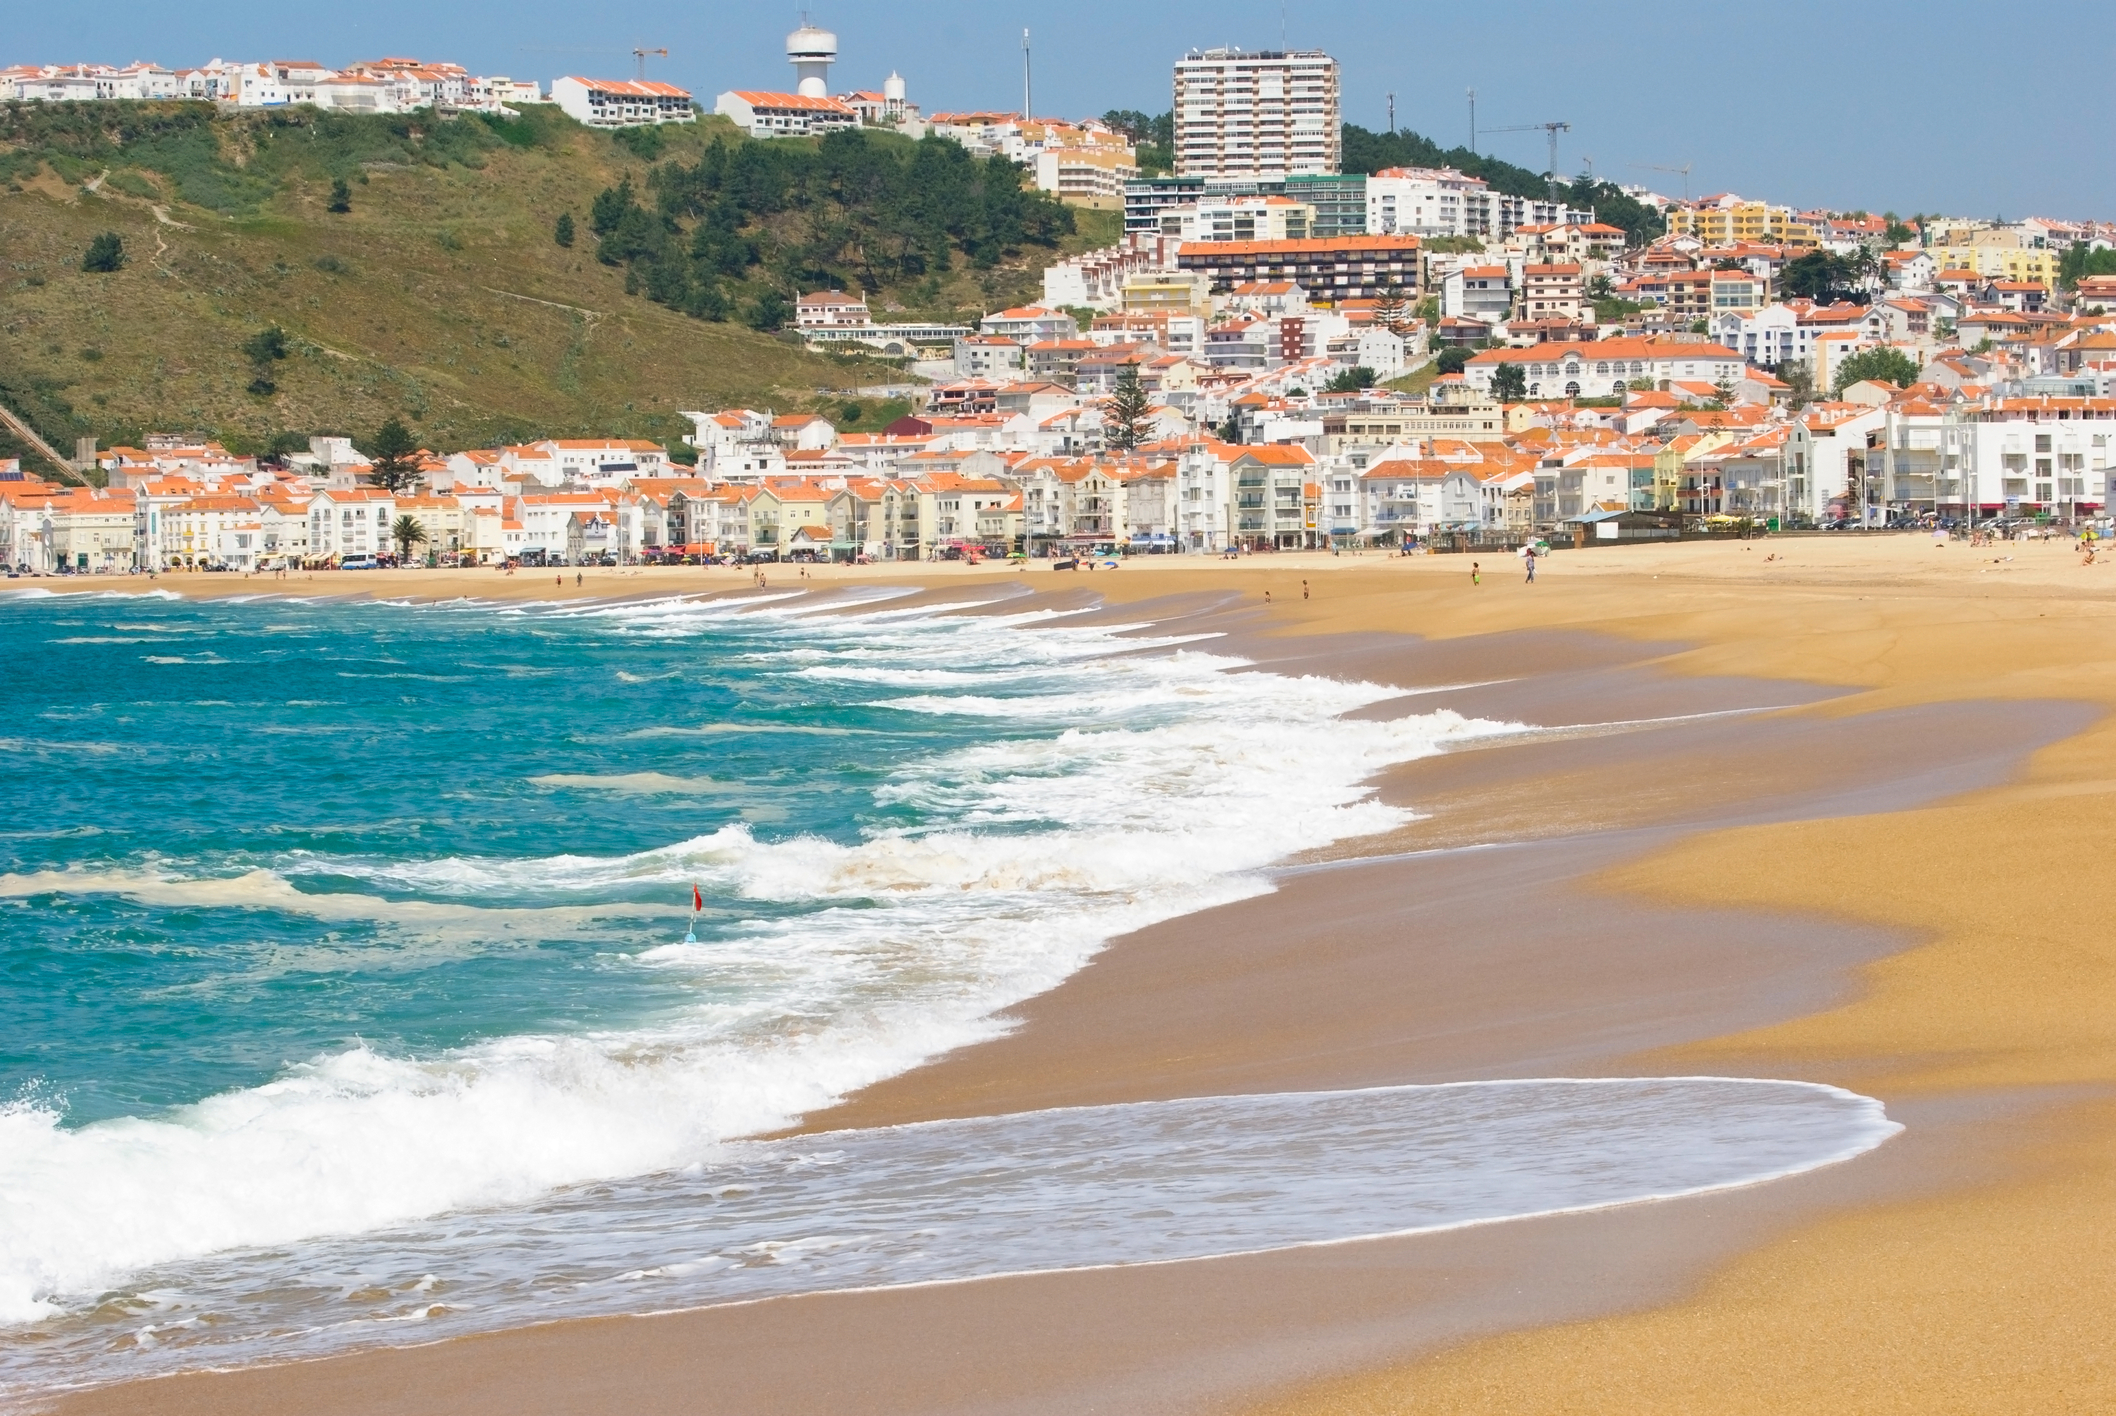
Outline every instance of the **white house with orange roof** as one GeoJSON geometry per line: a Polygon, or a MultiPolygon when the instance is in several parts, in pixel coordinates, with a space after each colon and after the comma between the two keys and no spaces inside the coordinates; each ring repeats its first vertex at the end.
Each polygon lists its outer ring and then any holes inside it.
{"type": "Polygon", "coordinates": [[[801,294],[796,303],[796,326],[803,330],[829,328],[864,328],[873,324],[870,308],[865,300],[836,289],[801,294]]]}
{"type": "Polygon", "coordinates": [[[37,568],[108,574],[133,570],[138,552],[135,495],[128,490],[81,487],[57,489],[43,504],[38,531],[48,519],[50,533],[39,540],[48,557],[48,564],[37,568]]]}
{"type": "Polygon", "coordinates": [[[1855,460],[1863,466],[1867,449],[1867,435],[1885,424],[1888,410],[1863,404],[1817,403],[1808,405],[1793,420],[1784,447],[1784,512],[1795,519],[1820,522],[1829,515],[1832,502],[1841,502],[1848,494],[1851,470],[1855,460]]]}
{"type": "Polygon", "coordinates": [[[529,445],[550,458],[559,475],[559,485],[621,484],[637,477],[667,476],[670,461],[664,448],[652,441],[613,439],[547,439],[529,445]]]}
{"type": "Polygon", "coordinates": [[[627,564],[643,546],[643,515],[636,494],[612,487],[527,493],[514,500],[513,511],[523,528],[522,552],[539,553],[544,562],[576,564],[608,554],[627,564]]]}
{"type": "Polygon", "coordinates": [[[1630,381],[1641,378],[1652,381],[1697,380],[1716,385],[1723,380],[1730,385],[1744,373],[1744,357],[1734,350],[1715,343],[1639,337],[1620,337],[1603,340],[1552,342],[1516,349],[1485,350],[1471,356],[1463,370],[1468,384],[1479,394],[1489,396],[1493,372],[1503,362],[1524,370],[1530,398],[1622,396],[1630,381]]]}
{"type": "Polygon", "coordinates": [[[980,323],[980,333],[1006,337],[1027,344],[1048,340],[1075,340],[1081,337],[1077,322],[1069,313],[1040,306],[1027,306],[1008,309],[984,316],[980,323]]]}
{"type": "Polygon", "coordinates": [[[613,80],[566,76],[553,80],[549,100],[574,119],[593,128],[611,129],[696,121],[696,110],[689,92],[672,84],[647,80],[613,80]]]}
{"type": "Polygon", "coordinates": [[[810,136],[858,126],[859,116],[854,108],[839,98],[767,91],[733,90],[718,94],[714,112],[728,118],[752,137],[761,139],[794,136],[810,136]]]}
{"type": "Polygon", "coordinates": [[[840,435],[839,448],[863,470],[874,475],[887,475],[894,472],[903,460],[933,450],[937,441],[931,434],[917,433],[892,434],[886,433],[848,433],[840,435]]]}
{"type": "Polygon", "coordinates": [[[389,534],[397,506],[394,494],[379,487],[328,488],[314,495],[308,506],[308,558],[335,563],[348,559],[389,554],[394,550],[389,534]]]}
{"type": "Polygon", "coordinates": [[[1018,339],[997,335],[965,335],[954,342],[954,371],[958,376],[969,378],[990,376],[1003,377],[1018,377],[1025,365],[1024,345],[1018,339]]]}
{"type": "Polygon", "coordinates": [[[1308,448],[1288,445],[1236,445],[1200,438],[1183,449],[1177,460],[1175,534],[1183,550],[1215,552],[1231,546],[1294,549],[1326,536],[1317,514],[1322,498],[1321,467],[1308,448]]]}
{"type": "Polygon", "coordinates": [[[771,441],[787,452],[821,452],[835,449],[839,442],[839,434],[835,425],[821,415],[813,413],[774,416],[771,427],[771,441]]]}
{"type": "Polygon", "coordinates": [[[298,566],[308,559],[309,505],[315,494],[299,483],[280,483],[256,492],[262,541],[257,567],[298,566]]]}

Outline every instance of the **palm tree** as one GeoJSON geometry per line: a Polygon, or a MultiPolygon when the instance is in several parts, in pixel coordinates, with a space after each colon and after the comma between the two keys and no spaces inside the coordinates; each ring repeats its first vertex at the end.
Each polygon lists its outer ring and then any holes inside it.
{"type": "Polygon", "coordinates": [[[412,545],[425,543],[429,539],[421,523],[413,516],[405,514],[397,517],[392,527],[392,538],[399,547],[400,559],[409,560],[412,545]]]}

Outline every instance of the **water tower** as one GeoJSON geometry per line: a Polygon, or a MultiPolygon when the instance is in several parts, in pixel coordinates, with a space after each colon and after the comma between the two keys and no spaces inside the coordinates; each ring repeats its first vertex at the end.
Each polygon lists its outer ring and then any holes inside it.
{"type": "Polygon", "coordinates": [[[788,36],[786,47],[789,59],[796,69],[798,82],[796,92],[805,97],[822,98],[829,96],[828,72],[838,53],[837,37],[831,32],[806,23],[788,36]]]}

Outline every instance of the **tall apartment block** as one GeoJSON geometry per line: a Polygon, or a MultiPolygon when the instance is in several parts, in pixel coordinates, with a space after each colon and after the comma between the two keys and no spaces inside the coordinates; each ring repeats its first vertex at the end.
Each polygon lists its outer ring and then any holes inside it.
{"type": "Polygon", "coordinates": [[[1215,180],[1337,173],[1341,162],[1340,76],[1337,61],[1321,51],[1255,51],[1226,48],[1189,52],[1174,68],[1175,175],[1215,180]]]}

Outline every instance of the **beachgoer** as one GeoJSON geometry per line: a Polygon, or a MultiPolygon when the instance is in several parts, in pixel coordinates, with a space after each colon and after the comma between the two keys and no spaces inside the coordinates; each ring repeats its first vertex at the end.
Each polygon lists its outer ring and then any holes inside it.
{"type": "Polygon", "coordinates": [[[578,587],[583,584],[584,577],[580,572],[576,572],[576,586],[578,587]]]}
{"type": "Polygon", "coordinates": [[[1310,598],[1310,593],[1308,581],[1304,578],[1302,582],[1303,595],[1303,599],[1306,600],[1310,598]]]}
{"type": "Polygon", "coordinates": [[[1478,562],[1472,561],[1471,576],[1473,585],[1481,584],[1481,580],[1480,567],[1478,562]]]}
{"type": "Polygon", "coordinates": [[[1538,556],[1532,548],[1528,548],[1525,555],[1526,575],[1526,583],[1535,583],[1538,556]]]}
{"type": "Polygon", "coordinates": [[[555,576],[555,584],[562,588],[563,584],[563,578],[562,573],[555,576]]]}

